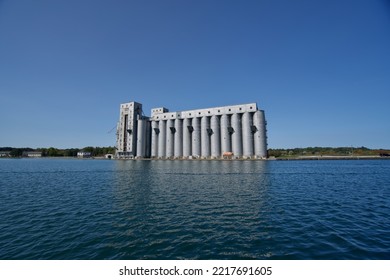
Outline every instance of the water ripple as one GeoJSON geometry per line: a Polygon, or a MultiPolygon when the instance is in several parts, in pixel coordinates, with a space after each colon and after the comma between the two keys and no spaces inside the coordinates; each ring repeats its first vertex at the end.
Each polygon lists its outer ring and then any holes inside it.
{"type": "Polygon", "coordinates": [[[312,161],[275,162],[253,161],[147,161],[41,160],[0,160],[0,259],[390,259],[390,161],[312,161]]]}

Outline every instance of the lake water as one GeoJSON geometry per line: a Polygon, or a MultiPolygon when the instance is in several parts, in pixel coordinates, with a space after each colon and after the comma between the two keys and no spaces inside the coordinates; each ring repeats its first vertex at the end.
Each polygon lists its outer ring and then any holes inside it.
{"type": "Polygon", "coordinates": [[[0,259],[390,259],[390,160],[278,161],[127,161],[60,159],[0,159],[0,259]]]}

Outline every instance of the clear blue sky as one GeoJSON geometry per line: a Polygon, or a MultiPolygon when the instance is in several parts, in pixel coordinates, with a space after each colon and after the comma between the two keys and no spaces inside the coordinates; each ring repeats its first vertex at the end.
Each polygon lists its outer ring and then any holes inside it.
{"type": "Polygon", "coordinates": [[[0,0],[0,146],[56,147],[61,148],[115,145],[115,131],[108,133],[118,121],[120,103],[135,101],[143,103],[145,115],[150,115],[150,108],[165,106],[174,111],[255,102],[265,111],[268,123],[269,148],[283,148],[317,146],[365,146],[371,148],[390,148],[390,1],[382,0],[235,0],[149,0],[127,1],[69,0],[65,1],[41,0],[0,0]]]}

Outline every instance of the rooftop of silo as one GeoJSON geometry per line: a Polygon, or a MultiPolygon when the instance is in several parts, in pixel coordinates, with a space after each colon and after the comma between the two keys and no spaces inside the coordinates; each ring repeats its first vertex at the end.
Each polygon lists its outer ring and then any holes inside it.
{"type": "Polygon", "coordinates": [[[256,112],[258,109],[256,103],[246,103],[248,104],[243,104],[223,106],[201,109],[197,109],[180,111],[170,112],[167,108],[163,107],[153,108],[151,111],[151,120],[169,119],[184,118],[189,118],[207,116],[218,115],[239,113],[252,112],[256,112]]]}

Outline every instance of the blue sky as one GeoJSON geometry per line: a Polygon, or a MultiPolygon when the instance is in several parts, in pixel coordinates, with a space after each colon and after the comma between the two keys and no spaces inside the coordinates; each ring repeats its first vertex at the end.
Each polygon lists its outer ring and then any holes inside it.
{"type": "Polygon", "coordinates": [[[390,0],[259,0],[255,1],[203,0],[151,0],[127,1],[69,0],[65,1],[39,0],[0,0],[0,146],[56,147],[61,148],[115,145],[115,131],[108,133],[118,121],[120,103],[135,101],[143,103],[145,115],[150,115],[150,108],[165,106],[173,111],[256,102],[265,111],[268,123],[268,140],[270,148],[285,148],[315,146],[365,146],[371,148],[390,148],[390,0]]]}

